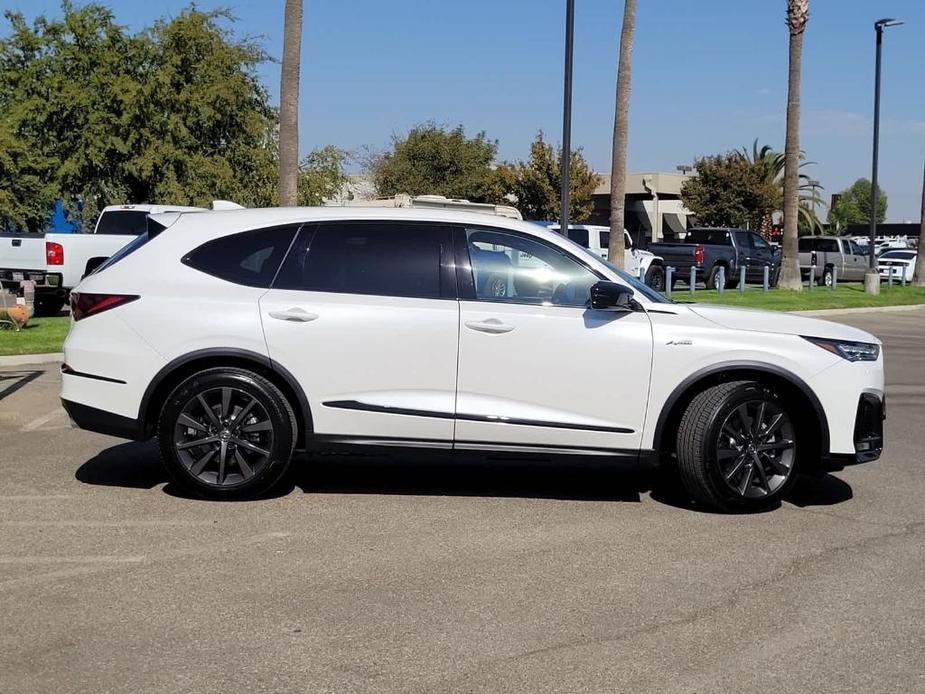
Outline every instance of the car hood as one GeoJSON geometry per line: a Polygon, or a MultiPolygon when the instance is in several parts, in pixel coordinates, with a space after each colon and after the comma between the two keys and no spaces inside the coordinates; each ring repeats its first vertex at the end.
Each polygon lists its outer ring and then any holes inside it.
{"type": "Polygon", "coordinates": [[[863,342],[881,343],[879,339],[867,332],[850,326],[792,313],[735,308],[705,304],[698,304],[689,307],[692,312],[709,321],[726,328],[769,333],[786,334],[863,342]]]}

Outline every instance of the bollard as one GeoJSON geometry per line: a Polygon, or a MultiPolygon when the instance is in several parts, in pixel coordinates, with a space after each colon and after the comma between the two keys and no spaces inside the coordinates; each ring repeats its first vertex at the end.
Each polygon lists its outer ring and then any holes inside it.
{"type": "Polygon", "coordinates": [[[888,271],[889,269],[888,280],[888,287],[892,289],[893,283],[894,268],[893,266],[889,266],[888,271]]]}
{"type": "Polygon", "coordinates": [[[808,287],[811,292],[814,289],[815,281],[816,264],[812,264],[810,268],[809,283],[808,287]]]}
{"type": "Polygon", "coordinates": [[[725,269],[722,265],[719,269],[718,278],[718,284],[717,288],[720,295],[724,294],[725,286],[725,269]]]}
{"type": "Polygon", "coordinates": [[[695,291],[696,279],[696,274],[697,270],[696,266],[691,266],[691,273],[689,279],[689,292],[693,295],[695,291]]]}
{"type": "Polygon", "coordinates": [[[837,282],[838,274],[837,267],[833,267],[832,272],[832,283],[831,288],[834,292],[837,286],[837,282]]]}
{"type": "Polygon", "coordinates": [[[740,270],[739,289],[740,293],[744,292],[745,290],[746,266],[741,266],[740,270]]]}
{"type": "Polygon", "coordinates": [[[665,284],[666,295],[669,299],[671,298],[673,279],[674,269],[676,269],[672,266],[667,266],[666,271],[666,286],[665,284]]]}
{"type": "Polygon", "coordinates": [[[901,279],[901,286],[904,287],[906,286],[906,270],[905,266],[902,270],[900,275],[901,279]]]}
{"type": "Polygon", "coordinates": [[[769,289],[769,268],[766,264],[763,269],[763,291],[768,293],[769,289]]]}

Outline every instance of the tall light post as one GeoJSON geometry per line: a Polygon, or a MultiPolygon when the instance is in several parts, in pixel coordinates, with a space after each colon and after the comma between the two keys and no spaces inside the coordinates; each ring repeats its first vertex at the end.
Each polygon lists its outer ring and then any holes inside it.
{"type": "Polygon", "coordinates": [[[879,276],[876,265],[876,239],[878,188],[877,176],[878,172],[879,140],[881,64],[882,35],[885,27],[900,25],[904,22],[889,18],[884,18],[876,21],[874,25],[876,37],[875,82],[874,105],[871,192],[870,232],[869,245],[869,267],[865,277],[865,289],[867,293],[875,294],[879,293],[879,276]]]}
{"type": "Polygon", "coordinates": [[[562,158],[560,167],[561,177],[560,216],[560,232],[568,237],[569,213],[570,175],[570,146],[572,94],[573,50],[574,20],[574,0],[566,0],[566,22],[564,72],[562,158]]]}
{"type": "Polygon", "coordinates": [[[812,209],[813,215],[815,218],[816,212],[817,188],[821,187],[821,183],[817,180],[808,180],[806,184],[812,191],[812,209]]]}

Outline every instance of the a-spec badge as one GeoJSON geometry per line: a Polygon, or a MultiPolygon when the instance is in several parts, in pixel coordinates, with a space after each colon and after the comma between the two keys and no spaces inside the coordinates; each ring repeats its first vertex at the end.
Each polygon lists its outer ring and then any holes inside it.
{"type": "Polygon", "coordinates": [[[693,345],[692,340],[672,340],[666,343],[667,346],[675,345],[677,346],[686,345],[693,345]]]}

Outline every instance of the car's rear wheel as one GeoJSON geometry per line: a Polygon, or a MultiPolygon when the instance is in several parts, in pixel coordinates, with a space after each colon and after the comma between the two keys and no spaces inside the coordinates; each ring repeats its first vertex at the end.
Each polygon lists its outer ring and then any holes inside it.
{"type": "Polygon", "coordinates": [[[291,405],[275,385],[256,373],[236,368],[212,368],[191,376],[177,386],[167,399],[160,415],[158,435],[162,459],[172,480],[193,495],[212,498],[251,498],[265,493],[284,477],[290,462],[296,436],[296,421],[291,405]]]}
{"type": "Polygon", "coordinates": [[[41,295],[36,297],[34,305],[35,313],[39,317],[56,316],[61,312],[65,303],[65,298],[52,295],[41,295]]]}
{"type": "Polygon", "coordinates": [[[733,511],[758,510],[776,504],[794,482],[797,450],[797,431],[787,404],[770,388],[753,381],[740,381],[712,386],[696,396],[685,411],[678,430],[677,443],[678,470],[684,486],[695,502],[720,510],[733,511]]]}
{"type": "Polygon", "coordinates": [[[832,267],[825,267],[823,274],[823,285],[826,287],[831,287],[834,282],[834,271],[832,267]]]}

